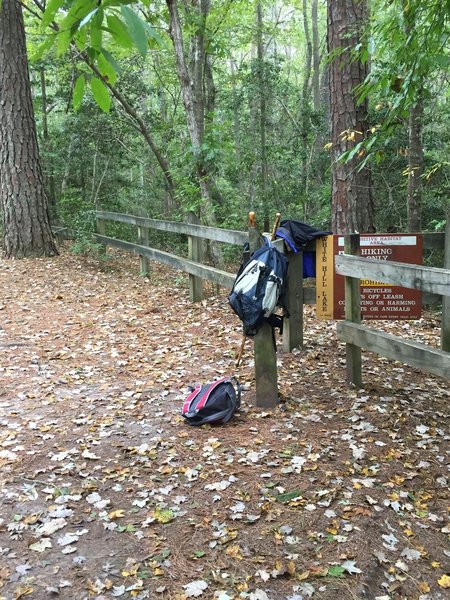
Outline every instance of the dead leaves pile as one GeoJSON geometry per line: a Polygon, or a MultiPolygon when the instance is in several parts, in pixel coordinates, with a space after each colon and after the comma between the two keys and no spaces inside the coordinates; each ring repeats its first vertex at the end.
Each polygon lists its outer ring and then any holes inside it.
{"type": "MultiPolygon", "coordinates": [[[[448,383],[378,357],[364,356],[367,388],[356,392],[345,386],[344,348],[334,346],[334,324],[316,322],[312,310],[307,311],[305,351],[279,355],[281,404],[274,412],[255,411],[248,406],[254,386],[250,353],[238,374],[244,385],[244,407],[227,427],[188,428],[178,414],[188,384],[234,372],[235,353],[239,345],[240,328],[222,298],[211,298],[197,306],[190,305],[184,279],[156,265],[150,282],[132,274],[137,266],[118,253],[103,271],[66,253],[55,259],[1,263],[0,284],[6,293],[1,305],[0,346],[2,350],[0,404],[0,599],[26,598],[109,599],[186,598],[270,600],[349,598],[438,600],[447,597],[450,586],[448,440],[448,383]]],[[[408,332],[433,337],[432,318],[409,325],[408,332]]]]}

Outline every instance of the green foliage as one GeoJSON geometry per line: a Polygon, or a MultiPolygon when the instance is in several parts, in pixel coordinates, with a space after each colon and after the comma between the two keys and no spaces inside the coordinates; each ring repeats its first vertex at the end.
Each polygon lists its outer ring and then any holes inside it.
{"type": "MultiPolygon", "coordinates": [[[[220,226],[245,230],[249,211],[256,210],[259,226],[265,209],[271,221],[279,210],[284,218],[300,219],[327,230],[330,225],[330,156],[325,148],[328,141],[327,107],[313,108],[310,89],[303,100],[306,51],[301,3],[282,3],[279,14],[266,7],[264,28],[265,54],[262,61],[253,59],[256,38],[254,4],[239,0],[215,0],[204,24],[188,2],[180,6],[186,53],[191,66],[196,33],[202,30],[213,77],[211,110],[205,117],[205,130],[200,156],[193,155],[168,26],[167,6],[163,0],[152,3],[126,0],[109,0],[100,4],[94,0],[49,0],[42,25],[28,15],[27,30],[34,69],[44,66],[47,86],[48,139],[44,144],[40,73],[33,74],[35,104],[46,179],[53,184],[58,220],[89,232],[95,207],[157,218],[183,219],[187,209],[200,214],[203,209],[196,166],[199,159],[210,175],[215,216],[220,226]],[[117,89],[151,134],[156,147],[167,162],[175,187],[174,199],[170,198],[162,170],[137,124],[111,99],[109,85],[117,89]],[[265,196],[261,193],[260,95],[266,102],[266,147],[268,178],[265,196]],[[59,31],[51,29],[54,21],[59,31]]],[[[407,124],[405,117],[419,90],[423,90],[425,165],[423,200],[423,228],[434,230],[442,226],[450,192],[448,154],[450,113],[445,84],[449,64],[448,49],[442,42],[448,32],[448,16],[436,0],[425,3],[414,0],[375,0],[367,43],[353,52],[364,59],[370,53],[372,73],[358,94],[369,97],[372,136],[353,151],[371,162],[378,230],[404,230],[406,223],[407,124]]],[[[171,251],[170,244],[181,247],[185,242],[156,232],[150,244],[171,251]]],[[[116,223],[107,232],[136,242],[135,231],[116,223]]],[[[322,37],[326,28],[324,7],[320,6],[319,32],[322,37]]],[[[236,261],[240,251],[226,250],[225,260],[236,261]]]]}

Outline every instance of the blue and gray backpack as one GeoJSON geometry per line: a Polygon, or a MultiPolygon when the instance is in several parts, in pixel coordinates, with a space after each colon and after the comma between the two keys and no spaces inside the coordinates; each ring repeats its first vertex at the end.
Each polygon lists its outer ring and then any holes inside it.
{"type": "Polygon", "coordinates": [[[266,240],[266,244],[254,252],[248,262],[241,265],[228,300],[233,310],[243,322],[245,336],[254,336],[265,321],[273,326],[282,329],[282,317],[274,313],[278,305],[282,307],[287,315],[284,299],[287,279],[288,262],[286,257],[266,240]]]}

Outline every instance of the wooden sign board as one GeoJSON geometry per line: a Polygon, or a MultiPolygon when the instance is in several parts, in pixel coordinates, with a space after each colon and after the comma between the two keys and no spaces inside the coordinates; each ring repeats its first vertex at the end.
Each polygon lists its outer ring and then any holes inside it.
{"type": "MultiPolygon", "coordinates": [[[[344,237],[340,235],[332,235],[316,239],[316,263],[317,317],[323,319],[344,319],[345,305],[345,297],[344,276],[335,274],[334,257],[339,254],[344,254],[344,237]]],[[[421,318],[422,302],[422,291],[404,288],[364,278],[361,282],[361,315],[363,319],[385,319],[389,320],[406,319],[417,319],[421,318]]],[[[373,258],[381,260],[389,260],[414,264],[422,264],[422,253],[423,247],[422,236],[413,234],[382,234],[378,235],[360,235],[360,256],[373,258]]]]}

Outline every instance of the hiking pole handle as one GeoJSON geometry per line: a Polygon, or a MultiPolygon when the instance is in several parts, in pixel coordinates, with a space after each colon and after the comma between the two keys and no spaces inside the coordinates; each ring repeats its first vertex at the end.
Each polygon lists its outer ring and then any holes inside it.
{"type": "Polygon", "coordinates": [[[276,238],[276,231],[278,228],[280,223],[281,215],[280,213],[276,213],[275,223],[274,224],[271,236],[271,241],[274,241],[276,238]]]}
{"type": "Polygon", "coordinates": [[[256,227],[255,217],[255,213],[253,212],[249,212],[249,226],[252,227],[256,227]]]}

